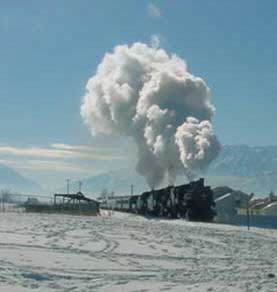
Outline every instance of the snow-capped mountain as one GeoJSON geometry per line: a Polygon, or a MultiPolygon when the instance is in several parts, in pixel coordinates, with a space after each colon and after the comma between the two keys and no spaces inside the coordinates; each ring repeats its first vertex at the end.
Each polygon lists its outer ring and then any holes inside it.
{"type": "Polygon", "coordinates": [[[277,192],[277,146],[258,146],[253,147],[245,145],[233,145],[222,147],[221,151],[218,157],[210,166],[207,172],[208,180],[209,183],[215,186],[222,185],[227,185],[236,189],[240,189],[246,192],[253,192],[258,196],[266,195],[272,190],[277,192]]]}
{"type": "Polygon", "coordinates": [[[269,174],[277,174],[277,146],[252,147],[245,145],[232,145],[230,146],[223,146],[220,153],[218,157],[211,165],[208,172],[211,175],[219,175],[248,176],[253,176],[269,174]]]}

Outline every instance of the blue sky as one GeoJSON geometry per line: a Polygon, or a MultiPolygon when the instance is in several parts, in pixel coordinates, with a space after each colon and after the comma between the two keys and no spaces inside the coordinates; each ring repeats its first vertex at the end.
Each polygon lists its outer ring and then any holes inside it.
{"type": "Polygon", "coordinates": [[[277,127],[277,83],[275,79],[277,75],[276,53],[277,49],[277,4],[276,0],[257,1],[253,0],[235,1],[222,0],[198,1],[194,0],[174,1],[103,1],[72,1],[28,1],[12,0],[1,1],[0,18],[0,134],[0,162],[8,164],[45,185],[49,183],[57,185],[67,177],[85,176],[131,163],[125,154],[130,145],[126,140],[102,137],[92,138],[82,123],[79,113],[80,102],[86,82],[93,73],[105,53],[112,50],[115,45],[124,43],[131,44],[137,41],[150,43],[151,35],[159,35],[161,39],[161,46],[168,51],[177,54],[186,60],[190,71],[204,79],[212,92],[212,101],[218,110],[213,125],[222,144],[276,145],[277,127]],[[72,145],[91,146],[86,151],[91,154],[90,158],[80,156],[84,151],[83,147],[67,148],[72,145]],[[80,153],[72,156],[66,154],[58,155],[56,150],[80,153]]]}

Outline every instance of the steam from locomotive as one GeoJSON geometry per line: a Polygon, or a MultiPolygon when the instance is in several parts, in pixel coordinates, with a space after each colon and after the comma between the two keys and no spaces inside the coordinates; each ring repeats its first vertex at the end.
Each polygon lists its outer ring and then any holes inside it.
{"type": "Polygon", "coordinates": [[[189,179],[198,171],[206,168],[217,155],[220,145],[213,131],[211,120],[216,110],[210,100],[210,90],[202,79],[194,76],[188,72],[185,61],[175,55],[167,54],[163,49],[153,48],[141,43],[136,43],[131,46],[123,45],[116,46],[111,53],[107,53],[99,65],[95,74],[89,80],[87,84],[81,107],[81,116],[93,136],[99,133],[111,135],[122,135],[132,137],[137,147],[137,161],[136,170],[145,177],[150,187],[157,186],[166,179],[172,184],[178,175],[186,175],[189,179]]]}

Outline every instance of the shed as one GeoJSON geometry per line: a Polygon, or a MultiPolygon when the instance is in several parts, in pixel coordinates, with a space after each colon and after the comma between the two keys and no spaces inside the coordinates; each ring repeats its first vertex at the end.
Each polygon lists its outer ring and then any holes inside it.
{"type": "Polygon", "coordinates": [[[36,212],[57,213],[62,213],[82,215],[92,215],[94,216],[99,214],[100,204],[99,202],[93,199],[86,197],[83,193],[79,192],[75,194],[54,194],[54,204],[37,203],[26,203],[25,208],[27,212],[36,212]]]}

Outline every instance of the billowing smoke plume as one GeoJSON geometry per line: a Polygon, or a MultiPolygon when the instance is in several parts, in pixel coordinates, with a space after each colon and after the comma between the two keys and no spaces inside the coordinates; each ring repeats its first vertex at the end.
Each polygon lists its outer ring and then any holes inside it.
{"type": "Polygon", "coordinates": [[[95,75],[88,81],[81,108],[81,115],[93,135],[100,133],[131,136],[137,146],[137,171],[145,177],[150,186],[156,186],[166,179],[172,183],[178,175],[184,174],[189,178],[196,172],[207,167],[210,162],[215,158],[219,150],[219,144],[213,132],[211,120],[215,110],[210,101],[210,94],[209,89],[201,78],[196,77],[188,72],[185,62],[175,55],[168,55],[164,50],[150,47],[141,43],[136,43],[130,47],[126,45],[116,46],[112,54],[106,54],[99,66],[95,75]]]}

